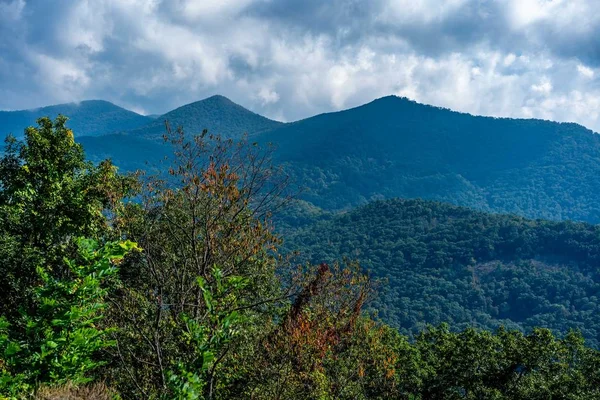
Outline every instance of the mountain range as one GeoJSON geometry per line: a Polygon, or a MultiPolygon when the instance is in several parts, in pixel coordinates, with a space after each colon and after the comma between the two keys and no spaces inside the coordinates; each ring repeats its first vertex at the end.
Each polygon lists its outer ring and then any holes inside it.
{"type": "Polygon", "coordinates": [[[211,132],[216,133],[228,138],[239,138],[244,134],[252,135],[273,129],[283,124],[252,112],[224,97],[216,94],[204,100],[195,102],[178,108],[156,118],[152,122],[133,129],[123,129],[127,134],[147,138],[160,140],[165,132],[165,120],[174,128],[182,127],[186,133],[195,134],[201,133],[203,129],[207,129],[211,132]]]}
{"type": "Polygon", "coordinates": [[[597,201],[597,194],[600,189],[600,136],[579,125],[537,120],[504,119],[467,115],[390,96],[350,110],[320,115],[279,127],[260,136],[257,140],[277,143],[277,156],[307,188],[305,199],[326,210],[339,210],[366,203],[373,200],[398,197],[434,199],[487,211],[514,213],[532,218],[571,219],[592,222],[600,222],[600,205],[597,201]]]}
{"type": "Polygon", "coordinates": [[[69,126],[77,136],[99,136],[122,130],[134,129],[149,123],[152,119],[120,107],[106,101],[98,100],[90,100],[77,103],[62,104],[28,110],[14,111],[0,111],[0,135],[11,134],[18,138],[22,137],[25,127],[35,125],[36,119],[45,116],[53,118],[60,114],[70,117],[69,126]]]}
{"type": "Polygon", "coordinates": [[[398,197],[432,199],[492,212],[514,213],[525,217],[558,220],[568,219],[595,223],[600,222],[600,204],[596,201],[600,186],[600,136],[582,126],[571,123],[475,116],[417,103],[404,98],[389,96],[352,109],[319,115],[292,123],[277,122],[250,111],[222,96],[212,97],[180,107],[161,116],[145,117],[102,101],[91,101],[26,111],[0,113],[0,125],[5,133],[22,131],[24,126],[33,124],[36,116],[63,113],[71,117],[70,125],[91,159],[96,161],[109,157],[124,170],[133,170],[157,164],[171,150],[161,142],[167,119],[173,128],[182,127],[187,133],[199,133],[204,129],[235,139],[246,133],[256,142],[275,144],[275,157],[303,189],[303,199],[324,210],[343,210],[375,200],[398,197]]]}
{"type": "Polygon", "coordinates": [[[357,260],[376,277],[387,281],[373,305],[381,317],[410,335],[421,330],[426,323],[452,322],[455,327],[473,326],[493,328],[503,325],[526,330],[534,326],[548,326],[560,333],[577,327],[593,346],[600,347],[600,230],[593,224],[600,223],[600,135],[573,123],[474,116],[391,96],[348,110],[319,115],[291,123],[281,123],[256,114],[222,96],[214,96],[157,116],[142,116],[104,101],[90,101],[15,112],[0,112],[0,132],[19,134],[39,116],[65,114],[71,118],[69,124],[91,161],[111,158],[123,170],[162,168],[158,163],[172,152],[162,139],[166,121],[192,135],[205,129],[236,140],[246,133],[253,142],[275,144],[274,158],[303,190],[300,201],[278,216],[279,229],[286,237],[284,250],[300,250],[302,261],[323,262],[349,257],[357,260]]]}

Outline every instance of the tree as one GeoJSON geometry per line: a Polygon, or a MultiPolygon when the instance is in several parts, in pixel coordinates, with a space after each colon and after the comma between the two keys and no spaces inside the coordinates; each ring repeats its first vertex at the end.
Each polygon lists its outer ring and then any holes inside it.
{"type": "Polygon", "coordinates": [[[70,276],[59,279],[53,278],[43,266],[36,269],[42,284],[34,289],[35,312],[21,315],[20,321],[9,320],[4,316],[0,317],[0,394],[20,398],[34,391],[42,384],[54,386],[67,384],[80,385],[92,381],[94,370],[106,363],[98,358],[100,352],[113,344],[108,337],[109,329],[103,329],[100,325],[106,305],[105,298],[108,292],[105,286],[106,281],[116,278],[119,264],[127,253],[138,248],[133,242],[116,242],[110,243],[99,249],[95,240],[78,240],[80,262],[73,260],[66,260],[66,266],[70,276]],[[26,326],[25,334],[11,328],[20,325],[26,326]]]}
{"type": "Polygon", "coordinates": [[[294,297],[279,323],[272,326],[261,338],[257,358],[253,366],[249,368],[246,386],[230,396],[234,398],[271,399],[377,399],[396,398],[402,394],[404,387],[414,382],[396,372],[399,364],[407,371],[411,370],[411,360],[415,351],[410,352],[408,342],[387,326],[376,323],[364,314],[362,308],[372,294],[372,282],[360,269],[359,265],[351,263],[345,266],[336,263],[332,265],[322,264],[315,268],[309,268],[304,272],[300,291],[294,297]],[[406,379],[400,383],[398,376],[406,379]]]}
{"type": "Polygon", "coordinates": [[[585,347],[581,335],[573,332],[562,339],[555,338],[548,329],[536,329],[526,336],[520,332],[501,329],[495,334],[485,331],[469,329],[456,333],[451,332],[446,324],[438,328],[431,328],[420,335],[415,345],[419,352],[422,383],[419,392],[423,399],[505,399],[510,400],[539,399],[592,399],[600,396],[600,353],[585,347]]]}
{"type": "Polygon", "coordinates": [[[199,387],[207,398],[213,398],[217,387],[230,378],[220,376],[220,367],[231,356],[232,341],[241,340],[242,334],[222,336],[224,328],[234,320],[238,331],[246,331],[249,326],[256,326],[274,302],[285,298],[280,289],[275,252],[278,241],[269,224],[269,213],[286,200],[286,181],[270,163],[268,153],[244,141],[237,143],[204,133],[186,141],[183,131],[179,130],[166,136],[175,149],[174,165],[170,168],[168,177],[150,177],[144,187],[141,204],[127,206],[121,226],[128,238],[140,244],[145,252],[130,260],[122,270],[123,287],[114,293],[110,317],[123,329],[114,337],[118,343],[114,357],[118,365],[110,376],[125,393],[138,397],[157,395],[172,396],[169,377],[186,375],[195,365],[199,387]],[[216,341],[222,344],[216,347],[204,346],[216,341]],[[205,360],[210,352],[210,361],[205,360]]]}
{"type": "Polygon", "coordinates": [[[78,237],[100,238],[109,236],[109,226],[105,212],[109,210],[116,211],[121,199],[132,192],[134,185],[131,179],[117,174],[116,169],[108,160],[97,166],[85,161],[82,147],[74,142],[73,133],[66,125],[67,117],[60,116],[53,122],[48,118],[39,118],[37,127],[26,128],[24,142],[20,142],[12,137],[7,137],[5,153],[0,160],[0,314],[13,316],[23,312],[32,311],[32,290],[41,277],[35,270],[40,265],[55,278],[69,273],[62,261],[63,257],[75,254],[74,239],[78,237]]]}
{"type": "MultiPolygon", "coordinates": [[[[111,271],[106,264],[113,255],[107,254],[101,265],[84,258],[92,255],[92,242],[80,242],[80,236],[104,243],[117,235],[112,230],[108,216],[117,217],[122,206],[121,200],[133,192],[135,186],[132,178],[119,175],[115,167],[107,160],[95,166],[85,160],[82,147],[74,142],[73,133],[66,127],[67,117],[59,116],[54,122],[47,118],[39,118],[37,127],[26,128],[24,142],[8,137],[5,151],[0,161],[0,307],[3,354],[1,361],[5,386],[16,380],[31,389],[41,382],[57,382],[69,379],[79,383],[89,370],[97,366],[96,351],[106,343],[94,324],[101,308],[100,299],[104,294],[101,284],[111,271]]],[[[10,388],[19,387],[11,383],[10,388]]]]}

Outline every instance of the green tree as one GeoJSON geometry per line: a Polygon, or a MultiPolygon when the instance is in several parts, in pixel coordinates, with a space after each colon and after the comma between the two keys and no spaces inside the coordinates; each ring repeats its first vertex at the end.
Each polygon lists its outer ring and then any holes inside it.
{"type": "Polygon", "coordinates": [[[234,308],[239,305],[237,296],[242,292],[248,281],[243,278],[234,276],[224,277],[222,271],[214,268],[211,275],[215,278],[214,294],[204,278],[198,277],[198,285],[202,291],[204,304],[206,310],[204,319],[200,321],[184,314],[180,316],[186,326],[180,334],[187,342],[193,344],[192,350],[193,358],[186,363],[179,361],[174,371],[169,371],[169,386],[171,390],[171,396],[188,399],[201,399],[206,397],[213,398],[217,385],[215,378],[215,372],[219,365],[219,359],[225,356],[230,348],[231,343],[246,329],[245,316],[234,308]]]}
{"type": "Polygon", "coordinates": [[[114,166],[108,160],[95,166],[85,160],[82,147],[74,141],[72,131],[66,127],[67,117],[59,116],[54,122],[47,118],[39,118],[37,127],[30,127],[25,130],[25,138],[22,143],[11,137],[7,138],[5,151],[0,161],[0,314],[13,316],[22,311],[32,311],[33,289],[40,281],[41,275],[36,273],[36,268],[41,265],[50,276],[60,277],[69,271],[61,260],[66,256],[71,256],[75,253],[74,237],[106,238],[108,234],[107,210],[117,211],[121,199],[132,191],[133,180],[118,175],[114,166]]]}
{"type": "Polygon", "coordinates": [[[13,397],[20,398],[33,391],[41,385],[85,384],[92,380],[94,370],[105,363],[98,358],[100,350],[105,349],[113,344],[107,335],[110,330],[100,327],[106,305],[106,282],[116,277],[119,265],[127,253],[137,248],[133,242],[112,242],[99,249],[95,240],[78,240],[79,254],[81,262],[70,260],[65,261],[69,276],[61,279],[53,278],[43,267],[38,267],[37,272],[42,284],[34,289],[35,312],[21,315],[22,325],[26,326],[26,335],[10,330],[13,325],[20,325],[18,321],[7,320],[4,316],[0,318],[0,394],[13,397]]]}
{"type": "Polygon", "coordinates": [[[430,328],[419,336],[415,345],[419,352],[422,384],[418,390],[423,399],[499,399],[514,400],[537,399],[596,399],[600,394],[600,353],[585,347],[581,335],[572,332],[562,339],[555,338],[548,329],[536,329],[526,336],[520,332],[501,329],[496,333],[469,329],[456,333],[451,332],[446,324],[438,328],[430,328]]]}

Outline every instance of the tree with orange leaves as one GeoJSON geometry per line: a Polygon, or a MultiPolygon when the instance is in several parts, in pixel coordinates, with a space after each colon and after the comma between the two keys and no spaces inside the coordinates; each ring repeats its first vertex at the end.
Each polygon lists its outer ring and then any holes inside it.
{"type": "Polygon", "coordinates": [[[268,399],[315,398],[330,399],[384,398],[400,393],[403,383],[398,383],[396,366],[412,357],[408,342],[390,328],[376,323],[364,314],[363,307],[372,294],[373,282],[354,262],[344,266],[323,264],[304,270],[302,288],[290,304],[281,321],[262,340],[258,367],[254,369],[245,393],[239,398],[268,399]]]}
{"type": "Polygon", "coordinates": [[[144,250],[143,254],[131,258],[122,268],[123,286],[114,293],[111,319],[122,328],[116,338],[118,345],[113,355],[116,367],[109,376],[128,395],[146,398],[151,395],[173,396],[173,384],[190,386],[193,382],[206,398],[213,398],[218,385],[223,385],[226,379],[220,376],[220,369],[232,355],[233,342],[243,340],[244,326],[253,324],[276,302],[285,299],[276,271],[275,251],[279,240],[274,234],[269,222],[269,214],[287,200],[287,181],[270,165],[269,153],[243,141],[238,143],[205,133],[188,139],[181,130],[174,132],[169,131],[166,138],[175,150],[174,164],[169,169],[169,177],[150,177],[145,184],[141,204],[132,204],[123,212],[121,228],[129,239],[136,240],[144,250]],[[191,376],[185,370],[194,366],[191,376]]]}

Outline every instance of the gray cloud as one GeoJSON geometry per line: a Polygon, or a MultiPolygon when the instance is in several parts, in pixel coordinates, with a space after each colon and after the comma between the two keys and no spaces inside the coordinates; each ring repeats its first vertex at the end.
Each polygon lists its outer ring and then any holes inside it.
{"type": "Polygon", "coordinates": [[[0,109],[30,108],[55,103],[101,97],[140,112],[157,113],[218,93],[267,116],[288,121],[318,113],[358,105],[384,95],[399,94],[424,102],[473,113],[498,116],[533,117],[578,122],[600,132],[600,16],[595,0],[359,0],[161,0],[0,0],[0,109]]]}

